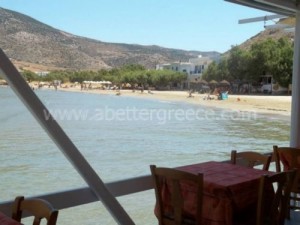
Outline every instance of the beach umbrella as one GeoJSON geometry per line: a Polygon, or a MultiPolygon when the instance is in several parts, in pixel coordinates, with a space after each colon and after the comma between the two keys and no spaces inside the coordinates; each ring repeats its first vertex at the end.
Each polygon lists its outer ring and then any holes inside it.
{"type": "Polygon", "coordinates": [[[214,80],[212,80],[208,83],[211,84],[215,85],[219,83],[218,82],[214,80]]]}
{"type": "Polygon", "coordinates": [[[208,82],[206,80],[202,79],[198,82],[201,84],[205,84],[204,85],[208,84],[208,82]]]}
{"type": "Polygon", "coordinates": [[[191,78],[190,81],[192,83],[198,83],[196,84],[200,83],[200,79],[196,77],[197,78],[191,78]]]}
{"type": "Polygon", "coordinates": [[[218,84],[225,85],[230,85],[230,81],[229,83],[227,80],[223,80],[218,84]]]}

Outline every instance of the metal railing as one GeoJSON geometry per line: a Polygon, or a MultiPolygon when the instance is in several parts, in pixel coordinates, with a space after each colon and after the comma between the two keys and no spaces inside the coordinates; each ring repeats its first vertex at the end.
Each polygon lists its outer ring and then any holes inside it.
{"type": "MultiPolygon", "coordinates": [[[[99,201],[98,197],[95,194],[89,187],[85,187],[77,189],[69,190],[42,195],[34,196],[30,196],[44,199],[50,202],[56,209],[60,210],[72,207],[80,206],[81,205],[94,202],[99,201]]],[[[132,194],[148,190],[153,189],[152,179],[150,175],[139,177],[107,183],[106,185],[108,189],[112,194],[115,197],[132,194]]],[[[0,203],[0,210],[7,215],[11,215],[11,209],[13,201],[8,201],[0,203]]]]}
{"type": "MultiPolygon", "coordinates": [[[[99,201],[99,200],[93,191],[88,187],[81,188],[69,190],[42,195],[34,196],[30,196],[44,199],[50,202],[56,209],[60,210],[64,209],[94,202],[99,201]]],[[[107,188],[111,192],[114,197],[117,197],[136,193],[149,190],[154,188],[152,178],[150,174],[144,176],[138,177],[106,183],[107,188]]],[[[8,215],[11,213],[11,209],[12,201],[8,201],[0,203],[0,210],[8,215]]],[[[225,160],[221,162],[229,162],[229,160],[225,160]]],[[[270,152],[266,154],[271,154],[270,152]]]]}

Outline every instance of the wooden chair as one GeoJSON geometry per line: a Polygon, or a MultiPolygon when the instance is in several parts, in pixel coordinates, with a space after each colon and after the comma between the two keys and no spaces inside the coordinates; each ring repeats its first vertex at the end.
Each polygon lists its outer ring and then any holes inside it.
{"type": "Polygon", "coordinates": [[[268,171],[270,165],[271,159],[272,158],[271,155],[264,155],[260,153],[251,151],[239,152],[235,151],[237,150],[232,150],[231,153],[231,163],[250,167],[252,168],[257,165],[263,165],[263,168],[261,169],[268,171]]]}
{"type": "Polygon", "coordinates": [[[293,185],[291,191],[290,203],[289,208],[293,210],[300,210],[300,149],[298,148],[273,146],[273,153],[276,166],[276,171],[278,172],[285,171],[293,169],[297,169],[297,174],[293,185]]]}
{"type": "Polygon", "coordinates": [[[34,218],[33,225],[40,225],[42,219],[46,219],[47,221],[46,225],[55,225],[57,220],[58,212],[58,211],[53,208],[50,203],[42,199],[34,198],[30,199],[26,199],[22,196],[18,196],[15,200],[13,205],[12,214],[12,218],[17,221],[20,222],[22,217],[23,212],[28,214],[34,216],[34,218]]]}
{"type": "Polygon", "coordinates": [[[172,225],[176,224],[180,225],[189,224],[201,225],[202,212],[203,192],[203,174],[196,175],[191,173],[169,168],[159,168],[152,164],[150,167],[154,183],[156,198],[156,212],[159,223],[159,225],[172,225]],[[195,211],[195,215],[184,215],[183,208],[185,201],[181,191],[181,185],[187,185],[185,184],[192,185],[195,189],[195,196],[196,200],[195,211]],[[169,183],[168,188],[170,192],[171,198],[168,202],[170,204],[170,208],[166,209],[165,204],[165,200],[162,194],[164,188],[165,190],[164,184],[169,183]]]}
{"type": "Polygon", "coordinates": [[[285,219],[287,217],[289,201],[289,197],[291,192],[291,190],[297,171],[295,170],[291,170],[289,171],[283,172],[272,175],[264,175],[260,178],[260,182],[258,200],[257,210],[256,225],[284,225],[285,219]],[[270,189],[273,185],[274,193],[271,192],[270,189]]]}
{"type": "Polygon", "coordinates": [[[288,202],[292,184],[296,174],[296,170],[292,170],[292,171],[277,173],[273,175],[265,175],[261,176],[259,183],[257,203],[256,212],[250,209],[242,214],[235,215],[233,224],[236,225],[284,225],[285,218],[288,211],[288,202]]]}

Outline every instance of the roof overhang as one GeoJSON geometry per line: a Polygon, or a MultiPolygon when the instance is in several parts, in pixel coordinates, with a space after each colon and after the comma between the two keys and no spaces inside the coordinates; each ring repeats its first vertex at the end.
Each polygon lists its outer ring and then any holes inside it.
{"type": "Polygon", "coordinates": [[[250,7],[257,9],[274,13],[282,15],[290,16],[294,16],[298,10],[299,12],[300,10],[300,0],[224,0],[226,1],[237,4],[250,7]]]}

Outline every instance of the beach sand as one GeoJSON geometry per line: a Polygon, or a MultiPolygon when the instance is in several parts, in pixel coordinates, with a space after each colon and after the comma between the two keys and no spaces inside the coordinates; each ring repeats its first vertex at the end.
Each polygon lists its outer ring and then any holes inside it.
{"type": "Polygon", "coordinates": [[[261,113],[273,114],[289,116],[291,115],[291,96],[260,95],[233,95],[229,94],[228,99],[224,100],[218,100],[216,96],[210,95],[215,99],[209,100],[205,100],[208,94],[203,94],[193,93],[192,97],[188,97],[189,93],[186,91],[158,91],[154,90],[150,93],[146,90],[142,93],[139,89],[134,92],[131,90],[121,90],[119,95],[116,90],[102,90],[98,89],[86,90],[81,90],[80,85],[74,86],[74,84],[67,87],[60,88],[57,90],[66,91],[71,91],[93,93],[98,94],[113,95],[117,95],[121,98],[123,96],[128,96],[140,98],[155,99],[167,101],[179,101],[203,106],[214,107],[231,110],[246,111],[261,113]]]}

